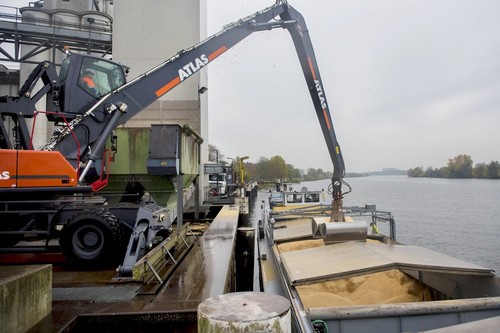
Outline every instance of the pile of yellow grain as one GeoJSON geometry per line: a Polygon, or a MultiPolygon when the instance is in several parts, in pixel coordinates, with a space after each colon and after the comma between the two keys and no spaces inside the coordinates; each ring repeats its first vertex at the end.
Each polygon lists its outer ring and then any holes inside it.
{"type": "Polygon", "coordinates": [[[431,294],[428,287],[424,286],[412,277],[396,269],[386,271],[368,274],[355,277],[323,282],[300,286],[296,287],[306,308],[323,307],[349,306],[362,305],[400,303],[426,301],[431,300],[431,294]]]}

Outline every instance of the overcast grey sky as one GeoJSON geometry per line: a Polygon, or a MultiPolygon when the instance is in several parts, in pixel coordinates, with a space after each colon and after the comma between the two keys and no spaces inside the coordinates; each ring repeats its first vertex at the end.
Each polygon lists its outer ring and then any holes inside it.
{"type": "MultiPolygon", "coordinates": [[[[449,159],[459,154],[469,154],[475,163],[500,160],[500,135],[497,130],[500,119],[500,0],[290,0],[290,4],[303,14],[313,43],[337,135],[348,172],[374,171],[388,166],[404,169],[419,166],[444,167],[449,159]]],[[[250,161],[257,162],[260,157],[282,156],[287,162],[301,169],[312,167],[331,171],[332,165],[308,91],[290,37],[285,29],[255,33],[208,66],[209,80],[209,143],[216,145],[227,157],[250,156],[250,161]]],[[[208,0],[208,35],[218,32],[225,25],[274,4],[274,0],[208,0]]],[[[18,6],[26,4],[25,0],[3,0],[3,4],[18,6]]]]}
{"type": "MultiPolygon", "coordinates": [[[[444,167],[449,159],[459,154],[469,154],[475,163],[500,160],[500,136],[498,129],[500,116],[500,0],[348,0],[295,0],[290,2],[305,18],[314,47],[338,139],[343,152],[347,172],[373,171],[388,167],[405,169],[418,166],[444,167]]],[[[306,85],[290,38],[286,30],[281,29],[253,34],[209,66],[209,142],[215,145],[228,157],[250,155],[250,161],[255,162],[261,157],[282,156],[287,162],[301,169],[312,167],[331,171],[332,165],[306,85]]],[[[213,34],[229,23],[274,4],[271,0],[217,0],[217,6],[211,6],[214,1],[208,1],[208,35],[213,34]]]]}

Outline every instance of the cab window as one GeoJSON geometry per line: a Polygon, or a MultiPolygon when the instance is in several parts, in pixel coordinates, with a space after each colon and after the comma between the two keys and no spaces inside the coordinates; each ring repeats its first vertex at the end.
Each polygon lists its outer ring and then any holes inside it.
{"type": "Polygon", "coordinates": [[[104,60],[97,59],[88,57],[83,60],[79,76],[79,85],[90,94],[97,98],[107,94],[125,84],[125,80],[124,73],[121,66],[117,64],[104,60]]]}
{"type": "Polygon", "coordinates": [[[288,204],[289,203],[301,203],[302,201],[302,194],[288,194],[286,198],[288,204]]]}
{"type": "Polygon", "coordinates": [[[319,195],[320,194],[316,193],[305,194],[305,202],[319,202],[319,195]]]}

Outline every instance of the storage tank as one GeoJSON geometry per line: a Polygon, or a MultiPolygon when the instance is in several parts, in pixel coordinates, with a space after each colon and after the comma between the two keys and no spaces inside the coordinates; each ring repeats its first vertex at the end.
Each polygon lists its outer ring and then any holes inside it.
{"type": "Polygon", "coordinates": [[[73,10],[61,9],[52,10],[52,24],[56,27],[61,27],[67,29],[80,30],[80,25],[81,17],[79,12],[73,10]]]}
{"type": "Polygon", "coordinates": [[[47,26],[51,25],[51,17],[52,15],[50,11],[44,9],[32,7],[24,7],[19,9],[22,16],[22,22],[25,23],[38,25],[47,26]]]}
{"type": "Polygon", "coordinates": [[[108,32],[112,32],[112,17],[109,15],[101,12],[93,11],[86,11],[81,13],[81,28],[85,30],[89,29],[94,30],[108,32]]]}
{"type": "Polygon", "coordinates": [[[87,11],[95,9],[93,6],[93,0],[43,0],[43,8],[47,10],[62,9],[68,10],[72,10],[78,12],[87,11]]]}

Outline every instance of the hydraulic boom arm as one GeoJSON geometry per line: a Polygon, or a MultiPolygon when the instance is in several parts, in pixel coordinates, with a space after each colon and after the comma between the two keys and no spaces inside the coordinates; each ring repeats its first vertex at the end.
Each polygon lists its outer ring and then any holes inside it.
{"type": "Polygon", "coordinates": [[[333,200],[331,221],[344,221],[344,217],[342,211],[342,199],[343,195],[341,186],[345,175],[345,167],[340,147],[336,137],[326,96],[317,63],[315,58],[314,51],[305,22],[301,14],[293,8],[289,6],[287,10],[280,17],[285,21],[290,20],[294,20],[296,24],[287,26],[295,46],[316,112],[333,164],[332,191],[333,200]]]}
{"type": "MultiPolygon", "coordinates": [[[[341,220],[342,193],[341,186],[345,171],[342,155],[334,130],[329,108],[308,30],[302,15],[285,1],[278,1],[276,4],[227,26],[221,31],[192,47],[182,50],[163,63],[101,98],[93,107],[70,123],[70,128],[62,131],[53,137],[51,141],[44,149],[59,151],[70,160],[75,158],[78,146],[73,136],[74,134],[88,155],[83,160],[88,160],[87,168],[98,158],[108,136],[115,127],[124,123],[159,98],[171,90],[239,42],[254,32],[279,28],[287,29],[292,37],[305,78],[333,164],[333,177],[332,181],[334,202],[337,211],[332,218],[337,221],[341,220]]],[[[85,177],[86,169],[79,179],[85,177]]]]}

